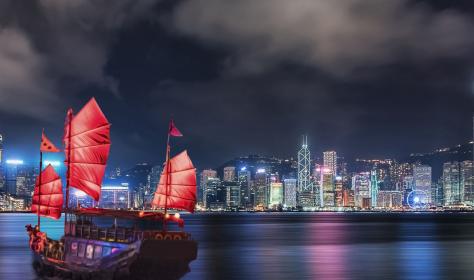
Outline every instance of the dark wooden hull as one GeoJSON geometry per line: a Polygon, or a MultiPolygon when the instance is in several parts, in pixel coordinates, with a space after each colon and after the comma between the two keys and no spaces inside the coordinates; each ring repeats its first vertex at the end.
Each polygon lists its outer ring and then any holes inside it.
{"type": "Polygon", "coordinates": [[[50,258],[43,254],[35,253],[34,267],[39,276],[52,276],[75,279],[178,279],[189,272],[189,263],[197,258],[197,242],[193,240],[143,240],[128,244],[70,237],[64,239],[65,250],[64,261],[50,258]],[[105,253],[106,248],[113,248],[110,253],[105,253]],[[95,252],[102,252],[96,256],[95,252]],[[93,247],[93,254],[89,254],[92,250],[93,247]]]}

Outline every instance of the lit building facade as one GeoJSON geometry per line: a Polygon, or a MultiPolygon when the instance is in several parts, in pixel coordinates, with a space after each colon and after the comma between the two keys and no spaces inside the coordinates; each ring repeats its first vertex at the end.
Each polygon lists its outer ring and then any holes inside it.
{"type": "Polygon", "coordinates": [[[283,189],[283,183],[277,182],[274,182],[270,183],[270,205],[283,205],[284,194],[283,189]]]}
{"type": "Polygon", "coordinates": [[[285,206],[290,208],[298,206],[297,205],[296,194],[297,184],[297,180],[295,179],[284,179],[283,183],[284,185],[284,204],[285,206]]]}
{"type": "Polygon", "coordinates": [[[202,204],[205,207],[207,207],[207,195],[206,191],[208,190],[208,181],[212,178],[217,178],[217,171],[210,169],[206,169],[201,172],[200,176],[199,185],[197,190],[198,194],[198,203],[202,204]]]}
{"type": "Polygon", "coordinates": [[[369,198],[370,200],[371,194],[371,190],[370,173],[368,172],[363,172],[358,174],[357,174],[352,177],[352,189],[354,192],[354,203],[355,207],[364,208],[363,206],[363,202],[364,198],[369,198]]]}
{"type": "Polygon", "coordinates": [[[124,183],[125,184],[115,186],[109,185],[102,186],[101,191],[101,196],[99,202],[100,207],[104,208],[115,209],[129,209],[131,205],[130,193],[128,184],[124,183]]]}
{"type": "Polygon", "coordinates": [[[237,181],[236,178],[236,168],[233,166],[227,166],[229,167],[224,167],[223,172],[223,180],[224,182],[228,182],[237,181]]]}
{"type": "Polygon", "coordinates": [[[335,177],[337,175],[337,153],[334,151],[325,151],[327,152],[323,152],[323,163],[324,167],[328,168],[330,173],[335,177]]]}
{"type": "Polygon", "coordinates": [[[426,165],[420,165],[418,164],[413,166],[413,176],[414,190],[421,192],[424,192],[426,196],[426,201],[427,203],[431,203],[431,194],[432,174],[432,170],[430,166],[426,165]]]}
{"type": "Polygon", "coordinates": [[[461,177],[460,166],[459,162],[447,162],[443,164],[443,191],[444,205],[447,206],[457,205],[461,203],[461,177]]]}
{"type": "Polygon", "coordinates": [[[238,182],[232,181],[224,181],[223,184],[225,186],[226,190],[226,206],[230,208],[238,208],[240,205],[241,200],[240,199],[240,193],[241,195],[240,189],[240,185],[238,182]]]}

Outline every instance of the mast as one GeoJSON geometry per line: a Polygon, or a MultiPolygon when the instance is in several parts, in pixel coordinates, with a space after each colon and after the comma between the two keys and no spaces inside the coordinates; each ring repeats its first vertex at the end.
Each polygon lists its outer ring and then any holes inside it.
{"type": "MultiPolygon", "coordinates": [[[[166,222],[167,208],[168,194],[168,190],[171,182],[170,181],[171,164],[170,163],[170,134],[168,131],[167,140],[166,160],[166,173],[165,194],[165,207],[164,211],[165,215],[163,221],[163,227],[166,232],[166,222]]],[[[170,126],[171,128],[171,124],[170,122],[170,126]]]]}
{"type": "Polygon", "coordinates": [[[72,122],[72,111],[73,110],[69,109],[67,114],[68,132],[68,140],[67,151],[68,155],[66,164],[67,164],[66,185],[66,193],[65,212],[64,227],[64,231],[66,231],[67,218],[67,214],[69,202],[69,197],[70,177],[70,172],[71,152],[71,138],[72,128],[71,130],[72,122]]]}
{"type": "Polygon", "coordinates": [[[40,149],[40,158],[39,169],[39,173],[38,196],[38,200],[37,215],[37,219],[38,231],[40,231],[40,213],[41,197],[41,193],[42,175],[42,164],[43,160],[42,159],[43,153],[40,149]]]}

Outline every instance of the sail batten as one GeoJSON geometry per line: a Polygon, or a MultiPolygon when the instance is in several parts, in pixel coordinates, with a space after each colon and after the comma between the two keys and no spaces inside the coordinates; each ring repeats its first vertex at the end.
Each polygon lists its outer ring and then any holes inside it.
{"type": "Polygon", "coordinates": [[[63,203],[63,199],[62,186],[61,180],[59,176],[51,165],[48,165],[41,173],[41,185],[39,180],[40,176],[37,177],[32,202],[31,212],[37,213],[41,216],[50,217],[50,218],[59,219],[61,215],[61,211],[63,203]]]}
{"type": "Polygon", "coordinates": [[[190,213],[194,212],[196,201],[196,174],[195,169],[186,151],[184,151],[169,160],[169,174],[166,169],[168,164],[165,164],[165,168],[162,173],[152,203],[153,206],[160,208],[164,208],[164,207],[189,211],[190,213]]]}
{"type": "Polygon", "coordinates": [[[97,201],[100,199],[101,187],[110,150],[111,141],[110,140],[110,124],[93,97],[81,110],[77,115],[73,116],[70,122],[66,123],[64,139],[66,161],[70,175],[69,180],[70,186],[83,191],[97,201]]]}

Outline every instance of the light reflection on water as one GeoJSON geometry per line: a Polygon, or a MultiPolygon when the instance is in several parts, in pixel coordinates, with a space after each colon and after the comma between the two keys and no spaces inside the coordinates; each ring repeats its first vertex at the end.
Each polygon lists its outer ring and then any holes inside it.
{"type": "MultiPolygon", "coordinates": [[[[198,258],[190,264],[191,272],[185,275],[184,279],[474,279],[474,214],[410,214],[316,213],[275,213],[253,214],[235,214],[185,215],[186,229],[199,243],[198,258]]],[[[36,224],[35,216],[26,214],[0,214],[0,279],[36,279],[31,264],[31,254],[28,248],[24,225],[29,223],[36,224]]],[[[53,238],[59,238],[62,233],[62,220],[56,221],[42,219],[42,228],[53,238]]]]}

